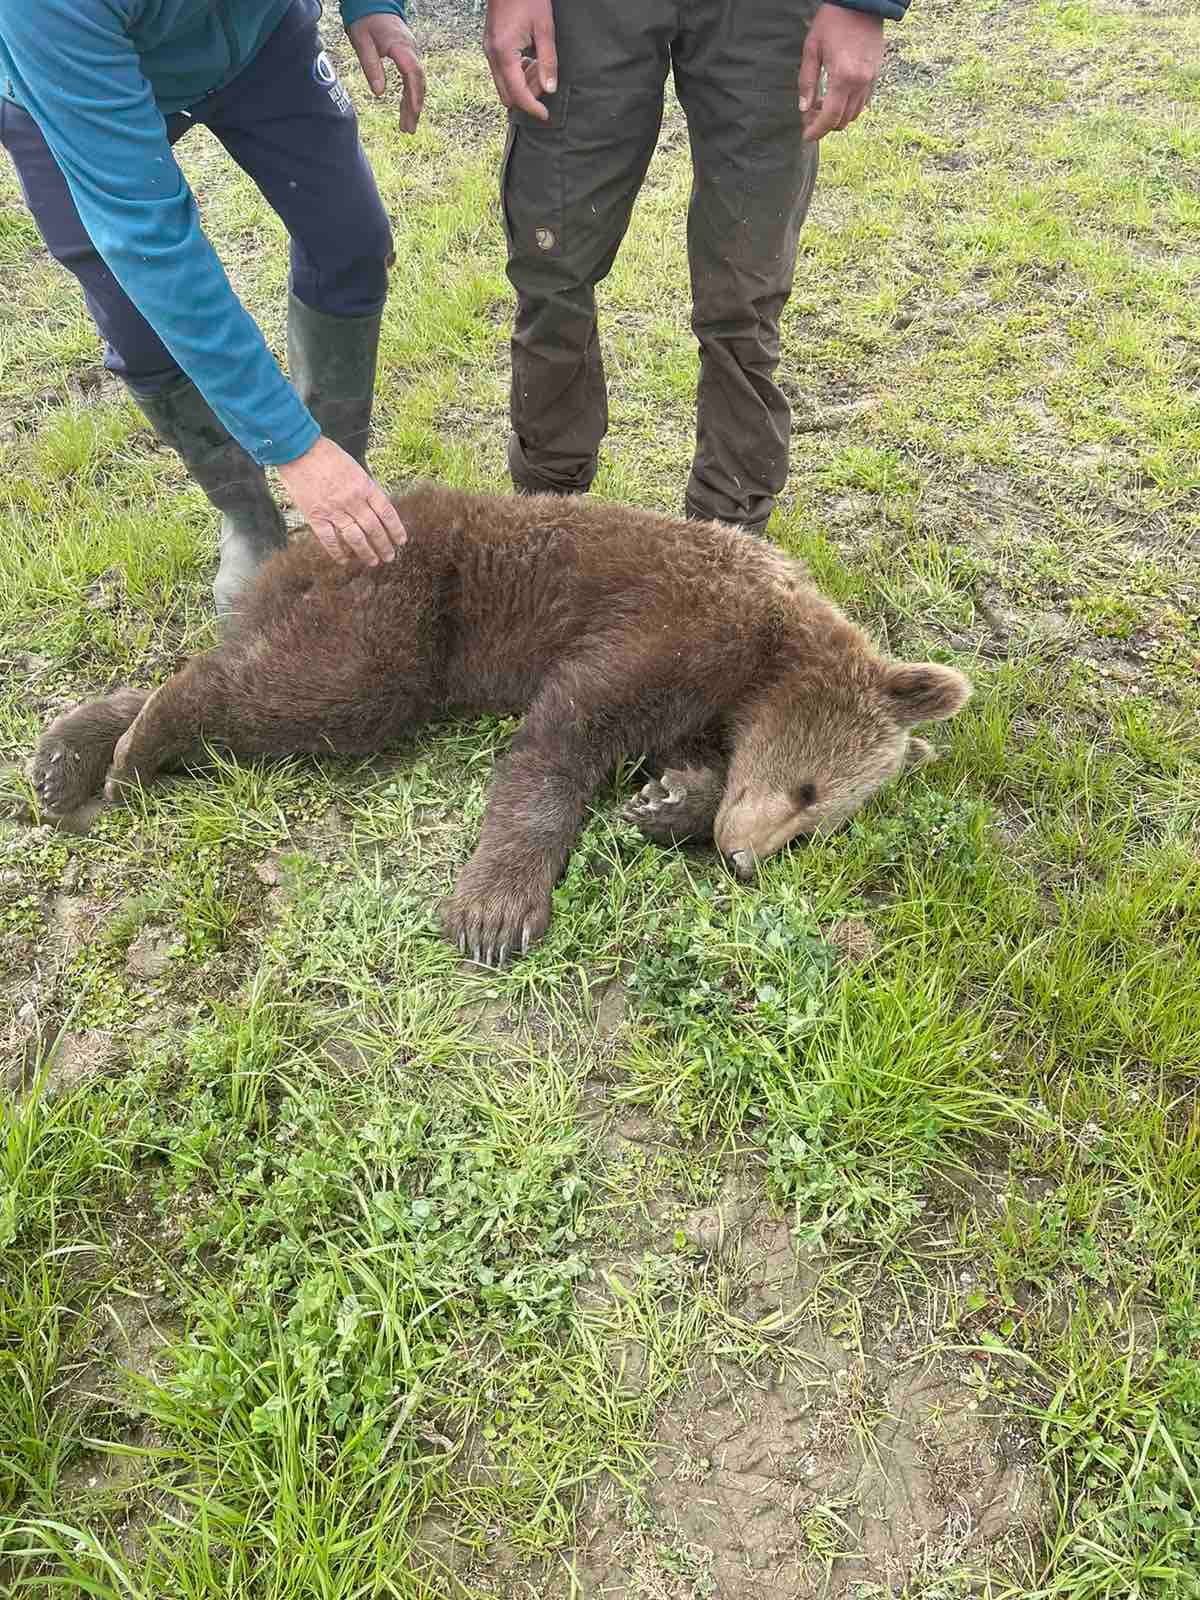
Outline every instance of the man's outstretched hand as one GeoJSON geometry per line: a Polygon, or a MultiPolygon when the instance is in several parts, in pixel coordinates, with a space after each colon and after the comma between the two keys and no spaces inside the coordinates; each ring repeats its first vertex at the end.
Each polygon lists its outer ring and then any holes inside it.
{"type": "Polygon", "coordinates": [[[815,143],[829,132],[843,129],[856,119],[868,103],[882,66],[884,50],[883,18],[850,10],[834,4],[823,4],[816,13],[805,44],[799,76],[800,109],[804,120],[804,139],[815,143]],[[824,98],[817,99],[822,68],[827,80],[824,98]]]}
{"type": "Polygon", "coordinates": [[[408,537],[402,522],[382,488],[354,459],[331,440],[322,436],[300,457],[276,468],[285,490],[330,557],[341,564],[353,559],[370,568],[391,560],[408,537]]]}
{"type": "Polygon", "coordinates": [[[382,97],[386,90],[386,62],[390,60],[401,77],[402,97],[399,120],[401,131],[415,133],[421,114],[425,96],[425,75],[413,34],[400,18],[390,13],[374,13],[363,17],[349,26],[348,33],[369,86],[376,97],[382,97]]]}
{"type": "Polygon", "coordinates": [[[550,114],[537,96],[544,93],[554,93],[557,87],[557,64],[554,23],[551,0],[488,0],[484,40],[485,51],[500,100],[504,106],[519,108],[545,121],[550,114]]]}

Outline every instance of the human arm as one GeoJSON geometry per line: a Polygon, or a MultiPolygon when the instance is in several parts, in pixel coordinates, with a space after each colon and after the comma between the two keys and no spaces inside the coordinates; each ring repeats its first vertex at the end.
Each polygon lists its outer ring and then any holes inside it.
{"type": "MultiPolygon", "coordinates": [[[[815,142],[831,130],[848,126],[866,106],[883,61],[883,18],[901,19],[910,0],[832,0],[818,9],[806,41],[800,72],[801,111],[805,114],[805,139],[815,142]],[[817,94],[822,69],[827,77],[827,91],[818,105],[817,94]]],[[[501,102],[546,121],[549,113],[538,97],[556,90],[557,68],[552,0],[488,0],[484,42],[487,57],[501,102]]]]}
{"type": "Polygon", "coordinates": [[[126,29],[135,0],[46,0],[34,9],[24,0],[0,0],[0,42],[14,93],[39,126],[63,174],[86,232],[124,290],[232,435],[259,464],[278,466],[302,513],[315,526],[336,517],[331,553],[349,549],[365,560],[403,540],[403,530],[393,512],[391,528],[369,504],[377,485],[349,458],[341,462],[275,361],[260,330],[238,300],[201,226],[198,208],[168,143],[164,122],[126,29]]]}

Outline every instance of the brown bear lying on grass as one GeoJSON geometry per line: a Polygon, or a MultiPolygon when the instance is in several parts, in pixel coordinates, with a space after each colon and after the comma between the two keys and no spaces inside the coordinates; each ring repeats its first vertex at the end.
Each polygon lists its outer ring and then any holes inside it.
{"type": "Polygon", "coordinates": [[[443,930],[461,950],[490,965],[529,948],[550,923],[551,894],[580,828],[589,798],[621,760],[645,755],[657,774],[623,814],[656,842],[712,841],[741,876],[791,840],[831,829],[859,810],[884,783],[931,752],[909,732],[916,723],[954,716],[971,695],[968,680],[945,665],[890,663],[814,588],[801,564],[738,531],[582,498],[481,496],[421,485],[394,500],[410,539],[392,563],[372,569],[332,563],[310,534],[299,537],[264,568],[220,646],[196,657],[154,693],[126,689],[63,714],[46,731],[32,761],[31,778],[46,813],[69,815],[104,786],[111,799],[166,767],[199,760],[205,744],[242,756],[377,752],[416,726],[450,714],[526,714],[495,774],[480,839],[443,909],[443,930]]]}

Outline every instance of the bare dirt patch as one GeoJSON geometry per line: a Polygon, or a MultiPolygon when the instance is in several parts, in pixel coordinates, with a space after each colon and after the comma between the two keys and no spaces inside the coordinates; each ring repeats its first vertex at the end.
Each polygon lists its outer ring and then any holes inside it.
{"type": "Polygon", "coordinates": [[[935,1364],[893,1370],[848,1359],[834,1341],[811,1334],[804,1353],[827,1368],[820,1381],[747,1382],[745,1374],[714,1371],[672,1404],[659,1421],[652,1475],[638,1505],[609,1494],[592,1506],[575,1558],[582,1595],[696,1600],[711,1594],[726,1600],[792,1600],[800,1594],[839,1600],[864,1582],[892,1586],[918,1578],[969,1577],[991,1553],[1018,1559],[1037,1530],[1044,1500],[1029,1441],[978,1402],[975,1390],[935,1364]]]}
{"type": "MultiPolygon", "coordinates": [[[[749,1173],[727,1179],[711,1204],[678,1215],[661,1194],[651,1200],[645,1230],[625,1229],[620,1250],[595,1259],[579,1304],[601,1320],[614,1295],[629,1293],[671,1230],[700,1271],[684,1295],[726,1286],[727,1325],[771,1350],[766,1358],[745,1366],[712,1338],[658,1413],[647,1441],[648,1470],[634,1483],[605,1482],[588,1494],[577,1522],[577,1543],[552,1563],[524,1563],[499,1540],[462,1573],[479,1592],[497,1596],[544,1594],[563,1600],[851,1600],[851,1596],[899,1593],[904,1584],[928,1584],[930,1593],[968,1595],[990,1575],[1022,1571],[1046,1519],[1046,1495],[1033,1437],[989,1399],[970,1358],[910,1352],[914,1341],[889,1339],[862,1351],[809,1310],[822,1262],[795,1248],[787,1221],[769,1214],[749,1173]]],[[[643,1393],[655,1380],[656,1354],[643,1337],[610,1338],[609,1353],[624,1393],[643,1393]]],[[[640,1122],[612,1138],[643,1143],[653,1128],[640,1122]]],[[[477,1473],[487,1467],[468,1449],[461,1468],[477,1473]]]]}

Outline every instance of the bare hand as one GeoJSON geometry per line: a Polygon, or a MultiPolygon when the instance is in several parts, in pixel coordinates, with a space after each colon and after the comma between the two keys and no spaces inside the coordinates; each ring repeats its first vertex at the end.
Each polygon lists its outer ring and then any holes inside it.
{"type": "Polygon", "coordinates": [[[386,90],[385,62],[390,60],[396,67],[402,82],[402,101],[399,120],[401,131],[415,133],[422,112],[425,95],[425,76],[413,34],[399,17],[386,13],[375,13],[361,18],[349,26],[348,33],[369,86],[376,97],[382,97],[386,90]]]}
{"type": "Polygon", "coordinates": [[[545,93],[555,93],[557,86],[557,61],[551,0],[488,0],[484,47],[500,100],[505,107],[516,107],[546,121],[550,113],[536,96],[545,93]],[[524,60],[531,52],[533,60],[528,71],[524,60]]]}
{"type": "Polygon", "coordinates": [[[370,568],[392,560],[408,535],[391,501],[375,480],[332,440],[322,436],[300,457],[277,468],[282,485],[331,558],[342,564],[353,558],[370,568]]]}
{"type": "Polygon", "coordinates": [[[882,67],[884,48],[883,19],[824,3],[817,12],[806,39],[799,76],[799,105],[804,118],[804,140],[815,143],[830,131],[845,129],[866,107],[882,67]],[[824,99],[817,98],[822,67],[827,79],[824,99]]]}

